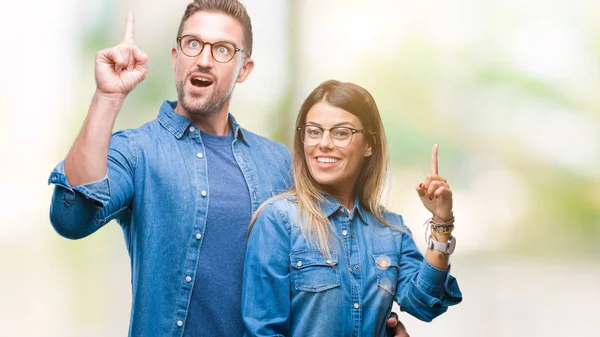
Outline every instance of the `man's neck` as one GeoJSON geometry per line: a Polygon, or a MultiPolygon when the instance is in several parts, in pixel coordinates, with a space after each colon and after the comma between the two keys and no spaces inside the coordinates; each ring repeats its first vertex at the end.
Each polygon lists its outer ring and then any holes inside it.
{"type": "Polygon", "coordinates": [[[192,119],[201,131],[214,135],[219,136],[224,136],[230,134],[230,126],[228,118],[228,113],[225,111],[221,111],[216,114],[211,114],[210,116],[202,117],[197,117],[192,119]]]}
{"type": "Polygon", "coordinates": [[[230,134],[230,127],[228,117],[228,104],[223,104],[219,112],[210,114],[205,116],[195,116],[188,113],[183,108],[180,104],[176,105],[175,112],[184,116],[192,120],[198,127],[203,132],[218,136],[224,136],[230,134]]]}

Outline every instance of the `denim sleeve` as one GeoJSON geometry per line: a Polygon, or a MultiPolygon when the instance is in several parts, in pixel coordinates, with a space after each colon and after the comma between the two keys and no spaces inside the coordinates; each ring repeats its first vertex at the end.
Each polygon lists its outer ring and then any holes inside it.
{"type": "Polygon", "coordinates": [[[100,180],[76,186],[70,186],[64,171],[64,161],[61,161],[51,173],[48,182],[55,185],[50,207],[50,220],[55,230],[64,237],[71,239],[77,239],[85,237],[93,233],[111,220],[120,217],[129,205],[133,195],[133,177],[136,161],[134,140],[129,131],[121,131],[116,133],[111,137],[108,154],[108,164],[106,176],[100,180]]]}
{"type": "Polygon", "coordinates": [[[272,204],[267,204],[257,217],[249,237],[245,261],[242,298],[242,312],[245,328],[245,336],[272,336],[282,337],[289,335],[290,313],[291,306],[290,297],[289,263],[290,243],[290,236],[287,218],[272,204]]]}
{"type": "Polygon", "coordinates": [[[433,267],[424,257],[419,250],[414,241],[409,229],[405,227],[408,234],[403,234],[402,250],[400,260],[400,270],[398,282],[398,291],[396,295],[396,301],[399,305],[401,310],[406,312],[423,321],[429,322],[438,316],[447,311],[448,307],[462,302],[462,295],[457,282],[455,278],[450,275],[450,269],[446,271],[433,267]]]}
{"type": "Polygon", "coordinates": [[[283,149],[282,151],[283,153],[282,157],[284,161],[284,168],[286,169],[285,176],[285,185],[289,191],[293,186],[293,178],[292,163],[292,159],[290,151],[286,147],[282,145],[283,149]]]}

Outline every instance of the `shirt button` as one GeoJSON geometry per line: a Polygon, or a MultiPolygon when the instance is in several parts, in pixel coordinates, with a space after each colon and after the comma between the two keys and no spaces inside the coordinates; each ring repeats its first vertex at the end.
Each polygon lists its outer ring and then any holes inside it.
{"type": "Polygon", "coordinates": [[[203,156],[203,154],[201,153],[197,153],[197,158],[202,158],[203,156]]]}
{"type": "Polygon", "coordinates": [[[360,268],[360,266],[359,265],[355,265],[354,268],[355,270],[359,270],[360,268]]]}
{"type": "Polygon", "coordinates": [[[350,238],[351,237],[353,240],[355,238],[355,234],[351,234],[350,238]]]}
{"type": "Polygon", "coordinates": [[[194,132],[195,130],[195,129],[193,126],[189,128],[190,133],[191,132],[194,132]]]}
{"type": "Polygon", "coordinates": [[[180,319],[179,321],[176,322],[178,323],[176,323],[178,327],[182,327],[183,323],[180,319]]]}
{"type": "Polygon", "coordinates": [[[186,280],[187,283],[191,282],[192,278],[189,276],[187,276],[185,280],[186,280]]]}
{"type": "Polygon", "coordinates": [[[207,194],[207,193],[204,189],[201,193],[201,194],[204,198],[207,194]]]}
{"type": "Polygon", "coordinates": [[[359,307],[359,304],[358,303],[354,303],[353,307],[356,309],[360,308],[359,307]]]}
{"type": "Polygon", "coordinates": [[[297,264],[298,267],[301,267],[303,265],[302,261],[298,261],[297,264]]]}
{"type": "Polygon", "coordinates": [[[339,211],[340,213],[344,213],[344,209],[343,206],[340,206],[339,211]]]}
{"type": "Polygon", "coordinates": [[[352,270],[349,266],[348,268],[348,271],[351,272],[352,272],[352,270]]]}
{"type": "Polygon", "coordinates": [[[326,261],[327,264],[332,264],[332,260],[329,259],[327,260],[326,261]]]}
{"type": "Polygon", "coordinates": [[[342,233],[343,236],[346,236],[348,234],[347,230],[343,230],[342,233]]]}
{"type": "Polygon", "coordinates": [[[202,235],[199,233],[196,234],[196,239],[199,240],[201,239],[202,235]]]}

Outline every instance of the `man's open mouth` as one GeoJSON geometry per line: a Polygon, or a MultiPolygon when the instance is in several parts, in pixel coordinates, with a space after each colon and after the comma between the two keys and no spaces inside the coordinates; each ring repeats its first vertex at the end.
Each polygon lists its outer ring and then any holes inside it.
{"type": "Polygon", "coordinates": [[[191,78],[191,84],[197,87],[207,87],[211,85],[212,85],[213,81],[206,78],[200,77],[194,77],[196,78],[191,78]]]}

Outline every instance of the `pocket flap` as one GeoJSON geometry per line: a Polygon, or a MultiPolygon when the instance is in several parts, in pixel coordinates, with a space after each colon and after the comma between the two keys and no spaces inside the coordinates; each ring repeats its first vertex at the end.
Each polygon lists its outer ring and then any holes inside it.
{"type": "Polygon", "coordinates": [[[337,253],[333,252],[331,254],[331,260],[324,256],[317,250],[312,250],[308,251],[295,252],[290,254],[290,258],[291,264],[295,269],[302,269],[306,267],[318,265],[327,266],[331,267],[338,264],[338,257],[337,253]]]}
{"type": "Polygon", "coordinates": [[[374,260],[377,267],[378,268],[384,270],[389,268],[390,267],[394,267],[399,268],[399,257],[397,253],[373,253],[372,256],[374,260]]]}

